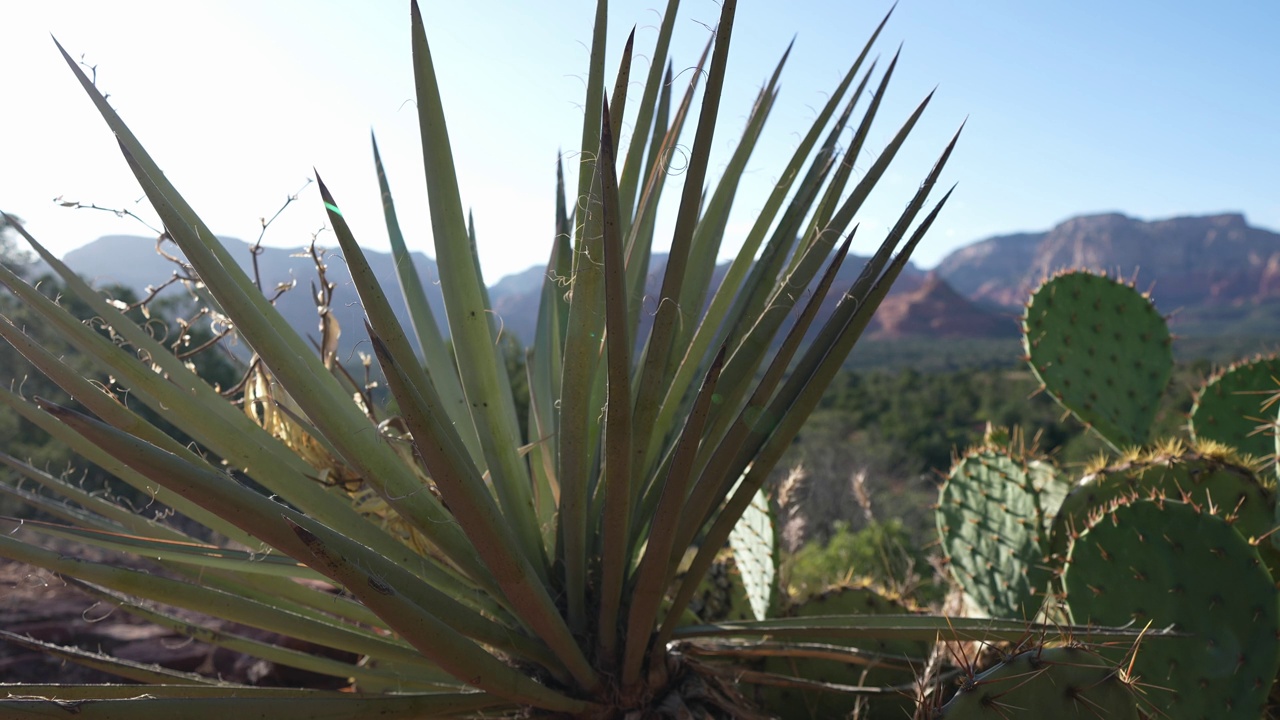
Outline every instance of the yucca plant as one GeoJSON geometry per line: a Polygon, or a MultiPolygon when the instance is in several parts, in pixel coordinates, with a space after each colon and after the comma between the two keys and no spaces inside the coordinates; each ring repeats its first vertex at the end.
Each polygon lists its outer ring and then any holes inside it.
{"type": "MultiPolygon", "coordinates": [[[[4,321],[0,334],[84,406],[79,410],[0,391],[5,403],[117,477],[218,537],[201,542],[160,518],[143,516],[20,463],[12,464],[49,491],[29,498],[61,521],[0,535],[0,555],[47,568],[107,602],[212,644],[347,680],[351,693],[248,687],[5,635],[147,686],[8,686],[0,714],[37,716],[72,705],[81,717],[450,717],[455,716],[748,717],[759,712],[736,681],[751,655],[740,647],[769,640],[769,654],[813,653],[812,643],[855,639],[1022,638],[1025,622],[927,617],[810,617],[701,625],[685,612],[695,589],[944,204],[946,194],[918,221],[954,144],[953,138],[850,288],[830,288],[854,237],[854,217],[929,103],[925,98],[859,178],[853,174],[898,58],[878,75],[868,59],[880,24],[806,133],[722,280],[712,280],[735,190],[775,100],[785,55],[759,95],[723,176],[712,184],[707,170],[736,8],[731,0],[686,89],[675,87],[667,54],[678,2],[669,2],[640,97],[629,97],[632,44],[625,45],[611,95],[604,95],[606,2],[598,6],[587,87],[578,188],[559,187],[536,339],[526,355],[530,410],[518,417],[458,186],[433,62],[418,7],[412,7],[413,60],[435,250],[448,317],[434,319],[412,265],[378,158],[385,217],[413,327],[400,327],[327,185],[316,177],[332,229],[352,274],[395,416],[386,420],[325,352],[319,355],[289,327],[200,219],[69,55],[65,59],[112,130],[166,231],[198,272],[206,303],[227,318],[254,355],[255,369],[236,405],[79,279],[21,228],[24,237],[111,329],[111,338],[83,325],[5,269],[0,279],[127,391],[196,441],[179,444],[4,321]],[[693,134],[674,227],[658,298],[644,298],[659,201],[670,180],[666,160],[689,130],[693,134]],[[75,560],[41,548],[34,535],[53,535],[154,560],[164,573],[75,560]],[[354,664],[203,626],[174,607],[356,654],[354,664]],[[622,115],[635,107],[634,134],[624,154],[617,146],[622,115]],[[837,293],[841,300],[821,328],[813,323],[824,300],[837,293]],[[692,111],[696,86],[702,85],[701,112],[692,111]],[[850,147],[836,142],[852,126],[850,147]]],[[[809,680],[753,674],[755,682],[822,685],[809,680]]],[[[833,692],[886,692],[833,685],[833,692]]]]}

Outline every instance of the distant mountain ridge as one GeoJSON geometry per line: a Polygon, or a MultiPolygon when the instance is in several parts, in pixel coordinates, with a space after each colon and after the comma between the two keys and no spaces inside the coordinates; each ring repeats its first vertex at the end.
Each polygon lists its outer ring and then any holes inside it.
{"type": "MultiPolygon", "coordinates": [[[[909,263],[868,329],[868,339],[1008,337],[1015,335],[1022,304],[1043,278],[1059,270],[1083,267],[1135,279],[1140,289],[1150,289],[1162,312],[1180,311],[1181,317],[1212,316],[1218,325],[1261,307],[1280,306],[1280,234],[1249,225],[1240,213],[1144,221],[1116,213],[1074,217],[1047,231],[988,237],[952,252],[929,274],[909,263]]],[[[156,253],[154,240],[132,236],[106,236],[67,254],[65,261],[97,285],[120,283],[142,294],[148,285],[158,285],[172,275],[173,265],[156,253]]],[[[280,282],[297,282],[277,303],[287,321],[305,335],[317,336],[318,320],[311,289],[317,276],[311,258],[295,250],[264,248],[258,260],[263,285],[269,291],[280,282]]],[[[488,289],[500,328],[525,344],[532,342],[544,270],[538,266],[500,279],[488,289]]],[[[327,253],[328,279],[336,284],[333,311],[345,333],[339,348],[349,355],[363,338],[361,308],[344,262],[338,253],[327,253]]],[[[442,329],[448,331],[436,262],[417,251],[411,255],[442,329]]],[[[390,253],[365,251],[371,266],[387,291],[403,324],[408,325],[390,253]]],[[[834,287],[847,289],[867,260],[850,255],[841,269],[834,287]]],[[[652,298],[658,294],[666,256],[653,257],[645,294],[652,298]]],[[[230,253],[248,270],[253,263],[247,242],[224,238],[230,253]]],[[[823,303],[818,324],[833,310],[839,294],[823,303]]],[[[717,267],[712,292],[728,265],[717,267]]]]}
{"type": "MultiPolygon", "coordinates": [[[[132,288],[141,298],[149,286],[159,286],[174,275],[175,265],[156,251],[155,240],[136,236],[114,235],[105,236],[67,254],[63,262],[98,287],[114,284],[132,288]]],[[[313,259],[301,249],[263,247],[257,259],[262,288],[270,295],[281,283],[294,283],[294,287],[279,297],[275,305],[288,323],[305,337],[319,337],[319,318],[313,293],[318,277],[313,259]]],[[[341,355],[349,355],[364,338],[362,310],[345,263],[339,253],[328,251],[324,256],[327,279],[336,285],[331,311],[337,320],[342,333],[339,346],[341,355]]],[[[389,253],[367,252],[366,257],[373,271],[380,279],[402,324],[409,328],[408,312],[400,298],[393,260],[389,253]]],[[[420,252],[412,252],[413,263],[425,287],[428,301],[438,318],[443,318],[444,304],[439,285],[439,274],[435,261],[420,252]]],[[[250,244],[236,238],[221,238],[230,255],[253,277],[253,257],[250,244]]],[[[181,297],[182,289],[175,285],[165,290],[160,298],[181,297]]],[[[174,245],[165,243],[164,251],[182,257],[174,245]]]]}
{"type": "MultiPolygon", "coordinates": [[[[71,268],[99,287],[115,284],[133,289],[141,297],[149,286],[158,286],[171,277],[175,269],[173,263],[157,253],[154,240],[139,236],[106,236],[67,254],[64,260],[71,268]]],[[[263,288],[269,293],[280,283],[296,283],[295,287],[282,295],[276,304],[288,323],[304,335],[318,336],[317,310],[311,293],[317,278],[313,260],[303,251],[263,247],[257,261],[263,288]]],[[[525,345],[533,340],[545,269],[536,267],[503,277],[488,289],[499,327],[525,345]]],[[[349,355],[363,338],[361,306],[342,256],[330,250],[325,256],[328,280],[335,284],[333,312],[343,331],[339,352],[349,355]]],[[[388,294],[402,323],[409,328],[409,317],[398,297],[399,287],[390,253],[365,250],[366,258],[388,294]]],[[[442,330],[448,332],[437,264],[419,251],[411,254],[442,330]]],[[[249,243],[233,238],[221,239],[230,253],[247,272],[252,272],[253,261],[249,243]]],[[[651,261],[645,296],[652,298],[658,294],[667,256],[656,253],[651,261]]],[[[847,287],[853,283],[867,259],[850,255],[837,275],[836,287],[847,287]]],[[[895,287],[895,294],[919,288],[925,273],[909,263],[895,287]]],[[[722,262],[713,277],[713,291],[729,265],[722,262]]],[[[834,299],[829,299],[817,321],[821,322],[834,306],[834,299]]],[[[161,297],[179,297],[181,292],[176,286],[165,290],[161,297]]],[[[641,320],[643,332],[652,314],[645,313],[641,320]]],[[[164,251],[179,255],[175,247],[167,244],[164,251]]],[[[891,329],[884,337],[896,336],[891,329]]]]}
{"type": "Polygon", "coordinates": [[[911,337],[930,337],[938,339],[1012,337],[1017,335],[1017,325],[1012,314],[999,314],[982,308],[963,297],[935,272],[929,272],[915,289],[892,293],[884,300],[874,316],[874,325],[869,335],[870,339],[891,339],[911,337]]]}
{"type": "Polygon", "coordinates": [[[1241,306],[1280,301],[1280,234],[1248,225],[1244,215],[1235,213],[1144,221],[1116,213],[1074,217],[1045,232],[991,237],[952,252],[937,267],[935,271],[963,296],[980,303],[1009,308],[1019,307],[1043,278],[1063,269],[1088,268],[1135,280],[1140,289],[1150,289],[1159,307],[1166,312],[1182,308],[1241,306]]]}

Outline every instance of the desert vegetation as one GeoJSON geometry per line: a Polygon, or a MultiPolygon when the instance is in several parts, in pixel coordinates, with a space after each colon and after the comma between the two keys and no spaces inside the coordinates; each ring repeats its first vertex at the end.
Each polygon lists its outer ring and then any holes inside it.
{"type": "MultiPolygon", "coordinates": [[[[874,30],[812,123],[725,273],[715,273],[732,197],[774,101],[786,55],[761,90],[721,177],[709,172],[736,6],[729,0],[694,74],[675,83],[666,56],[676,2],[669,4],[645,80],[631,77],[632,40],[622,46],[617,77],[605,78],[607,5],[600,3],[588,76],[577,188],[558,177],[534,342],[523,348],[502,336],[477,259],[475,227],[463,210],[437,76],[421,11],[413,4],[411,34],[426,187],[446,312],[437,317],[410,262],[396,263],[410,322],[400,323],[330,188],[317,173],[317,190],[364,315],[364,328],[338,327],[324,255],[313,246],[318,331],[306,339],[286,325],[261,279],[241,269],[72,56],[62,52],[163,223],[160,246],[176,246],[191,305],[171,306],[86,284],[9,214],[2,217],[52,273],[40,281],[6,238],[0,328],[13,385],[2,397],[8,522],[0,556],[41,569],[105,607],[252,662],[176,668],[1,630],[0,640],[121,678],[126,684],[41,678],[4,686],[3,714],[35,718],[72,707],[84,717],[494,717],[671,718],[1263,717],[1280,663],[1274,457],[1274,357],[1248,358],[1207,376],[1204,363],[1175,365],[1170,328],[1149,297],[1123,281],[1075,269],[1046,278],[1026,302],[1018,357],[973,368],[867,370],[848,363],[878,307],[951,196],[936,184],[960,136],[933,138],[939,154],[852,282],[834,284],[853,242],[866,243],[857,214],[930,104],[927,96],[906,119],[879,117],[898,59],[872,59],[884,23],[874,30]],[[662,199],[677,207],[656,303],[643,297],[662,199]],[[898,123],[891,142],[855,173],[872,122],[898,123]],[[335,351],[340,333],[364,333],[367,351],[349,363],[335,351]],[[677,143],[689,149],[678,182],[666,165],[677,143]]],[[[373,147],[388,237],[399,260],[409,255],[376,141],[373,147]]]]}

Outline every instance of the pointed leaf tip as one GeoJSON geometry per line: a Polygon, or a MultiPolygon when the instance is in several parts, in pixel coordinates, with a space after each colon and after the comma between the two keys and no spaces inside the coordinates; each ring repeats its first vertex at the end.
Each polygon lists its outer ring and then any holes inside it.
{"type": "Polygon", "coordinates": [[[339,217],[343,217],[343,213],[336,203],[330,192],[318,173],[313,168],[318,186],[325,208],[339,217]]]}
{"type": "Polygon", "coordinates": [[[32,398],[32,402],[40,409],[51,414],[57,415],[57,410],[61,410],[61,407],[37,395],[32,398]]]}
{"type": "Polygon", "coordinates": [[[704,378],[704,382],[716,375],[723,369],[727,354],[727,344],[722,344],[719,349],[709,368],[706,378],[704,378]]]}
{"type": "Polygon", "coordinates": [[[302,542],[309,547],[320,544],[319,538],[310,531],[297,523],[292,519],[286,515],[282,515],[281,517],[289,527],[302,542]]]}

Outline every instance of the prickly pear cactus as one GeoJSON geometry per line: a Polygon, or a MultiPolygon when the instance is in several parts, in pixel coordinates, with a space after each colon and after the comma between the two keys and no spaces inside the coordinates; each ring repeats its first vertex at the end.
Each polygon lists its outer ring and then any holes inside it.
{"type": "MultiPolygon", "coordinates": [[[[840,686],[880,687],[891,686],[910,688],[919,668],[923,667],[930,652],[929,643],[913,641],[885,641],[867,640],[841,647],[824,646],[828,655],[842,654],[840,659],[820,658],[823,648],[816,648],[814,657],[773,657],[766,660],[763,669],[767,672],[840,686]]],[[[904,693],[865,697],[845,693],[759,685],[755,694],[757,700],[765,710],[783,720],[814,720],[848,717],[857,710],[857,717],[894,719],[910,717],[915,702],[904,693]]],[[[867,615],[916,613],[920,611],[905,602],[869,585],[836,586],[785,610],[786,617],[812,617],[828,615],[867,615]]]]}
{"type": "Polygon", "coordinates": [[[1028,304],[1023,321],[1023,342],[1029,365],[1044,387],[1058,402],[1117,449],[1144,444],[1148,438],[1161,396],[1168,383],[1173,364],[1171,339],[1166,322],[1147,297],[1128,284],[1085,272],[1066,272],[1047,281],[1036,290],[1028,304]]]}
{"type": "Polygon", "coordinates": [[[1070,611],[1076,624],[1171,626],[1188,637],[1145,639],[1133,660],[1133,671],[1158,715],[1173,720],[1210,718],[1252,720],[1259,718],[1280,664],[1280,596],[1258,553],[1227,521],[1192,503],[1140,500],[1117,506],[1099,518],[1073,541],[1064,577],[1070,611]]]}
{"type": "Polygon", "coordinates": [[[1275,441],[1268,429],[1274,422],[1273,412],[1263,409],[1263,405],[1278,391],[1277,381],[1280,377],[1280,358],[1272,354],[1233,364],[1208,378],[1196,394],[1190,417],[1189,428],[1192,438],[1212,440],[1232,446],[1241,452],[1257,458],[1265,458],[1273,452],[1275,441]]]}
{"type": "MultiPolygon", "coordinates": [[[[1063,557],[1073,536],[1088,525],[1089,516],[1107,512],[1115,505],[1137,499],[1164,498],[1180,501],[1184,500],[1213,509],[1222,517],[1230,519],[1235,529],[1247,539],[1261,538],[1270,533],[1274,522],[1275,493],[1262,483],[1255,468],[1226,448],[1208,443],[1201,443],[1191,450],[1176,441],[1149,450],[1133,453],[1115,464],[1087,474],[1064,500],[1054,520],[1050,544],[1050,556],[1063,557]]],[[[1271,566],[1280,567],[1280,556],[1271,548],[1265,548],[1264,558],[1271,566]]]]}
{"type": "Polygon", "coordinates": [[[758,490],[730,534],[729,542],[754,619],[763,620],[769,616],[774,599],[774,590],[778,557],[778,544],[775,525],[768,498],[763,492],[758,490]]]}
{"type": "MultiPolygon", "coordinates": [[[[942,488],[935,515],[939,534],[951,573],[977,608],[991,617],[1026,619],[1034,617],[1043,601],[1050,575],[1046,561],[1045,515],[1041,510],[1038,491],[1026,464],[998,450],[989,448],[972,451],[955,464],[942,488]]],[[[1035,472],[1043,474],[1047,469],[1038,465],[1035,472]]],[[[1038,480],[1045,484],[1056,482],[1042,477],[1038,480]]]]}
{"type": "MultiPolygon", "coordinates": [[[[1270,549],[1276,552],[1280,552],[1280,532],[1270,535],[1270,549]]],[[[1275,526],[1280,527],[1280,502],[1274,502],[1274,509],[1273,518],[1275,526]]],[[[1275,462],[1274,469],[1276,475],[1272,483],[1272,487],[1280,487],[1280,462],[1275,462]]],[[[1280,458],[1280,432],[1276,432],[1274,438],[1275,458],[1280,458]]],[[[1280,428],[1280,418],[1277,418],[1277,427],[1280,428]]]]}
{"type": "Polygon", "coordinates": [[[949,702],[931,715],[934,720],[1016,720],[1067,720],[1072,718],[1138,720],[1138,695],[1119,667],[1091,650],[1077,645],[1049,648],[1039,648],[1019,653],[967,681],[949,702]]]}

